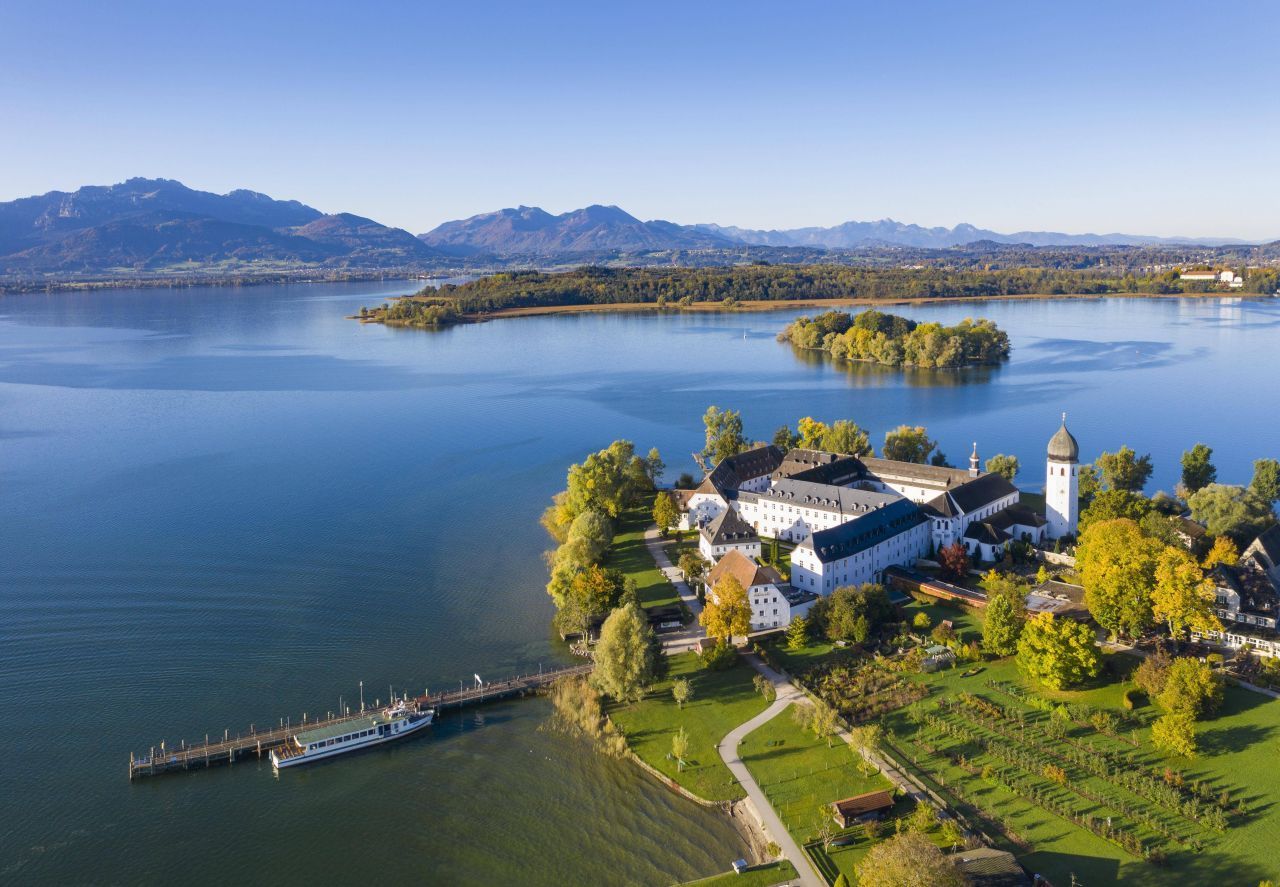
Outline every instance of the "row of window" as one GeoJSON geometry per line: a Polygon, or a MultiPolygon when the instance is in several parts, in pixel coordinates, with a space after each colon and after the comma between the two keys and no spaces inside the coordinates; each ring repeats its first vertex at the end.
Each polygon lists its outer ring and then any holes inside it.
{"type": "Polygon", "coordinates": [[[373,735],[377,731],[372,729],[362,731],[316,743],[309,743],[308,750],[313,749],[331,746],[335,744],[349,741],[356,738],[361,738],[373,735]]]}

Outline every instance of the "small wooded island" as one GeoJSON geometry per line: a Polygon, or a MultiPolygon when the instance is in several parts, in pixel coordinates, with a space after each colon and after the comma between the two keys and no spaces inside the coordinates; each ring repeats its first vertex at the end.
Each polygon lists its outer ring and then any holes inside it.
{"type": "Polygon", "coordinates": [[[778,341],[787,341],[798,348],[823,351],[838,359],[869,361],[892,366],[911,366],[927,368],[952,368],[996,364],[1008,358],[1011,348],[1007,334],[990,320],[966,318],[952,327],[933,322],[921,323],[899,316],[870,309],[855,315],[844,311],[827,311],[814,318],[799,317],[778,334],[778,341]]]}

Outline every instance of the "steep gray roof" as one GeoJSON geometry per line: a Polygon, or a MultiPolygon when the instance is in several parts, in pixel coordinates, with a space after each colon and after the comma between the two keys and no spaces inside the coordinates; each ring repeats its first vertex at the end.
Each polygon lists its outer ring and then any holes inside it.
{"type": "Polygon", "coordinates": [[[771,488],[758,494],[758,499],[768,499],[808,508],[820,509],[845,515],[856,516],[876,509],[902,498],[897,495],[798,480],[794,478],[785,478],[774,482],[771,488]]]}
{"type": "Polygon", "coordinates": [[[757,447],[723,459],[707,476],[697,489],[701,492],[723,492],[739,488],[742,484],[759,477],[770,475],[782,462],[784,453],[777,447],[771,444],[757,447]]]}
{"type": "Polygon", "coordinates": [[[963,537],[983,544],[998,545],[1008,541],[1011,537],[1008,533],[986,521],[973,521],[967,527],[963,537]]]}
{"type": "Polygon", "coordinates": [[[961,512],[948,493],[944,492],[920,506],[922,511],[932,517],[939,518],[950,518],[958,516],[961,512]]]}
{"type": "Polygon", "coordinates": [[[855,457],[812,450],[795,450],[787,453],[783,462],[771,477],[775,481],[784,478],[836,485],[844,485],[852,483],[865,476],[865,469],[861,461],[855,457]]]}
{"type": "Polygon", "coordinates": [[[868,457],[863,457],[861,461],[866,469],[869,476],[879,479],[887,478],[899,481],[914,482],[921,486],[929,486],[942,490],[949,489],[971,479],[968,470],[868,457]]]}
{"type": "Polygon", "coordinates": [[[967,480],[960,485],[950,490],[949,494],[965,513],[971,513],[1006,496],[1017,493],[1017,488],[1003,475],[992,473],[985,473],[976,478],[967,480]]]}
{"type": "Polygon", "coordinates": [[[758,541],[758,536],[754,528],[743,519],[735,508],[728,508],[719,515],[700,531],[712,545],[743,544],[758,541]]]}
{"type": "Polygon", "coordinates": [[[990,523],[1001,530],[1007,530],[1016,525],[1032,527],[1042,527],[1047,525],[1046,519],[1035,512],[1029,507],[1016,502],[991,516],[990,523]]]}
{"type": "Polygon", "coordinates": [[[1280,523],[1261,533],[1246,550],[1244,554],[1261,554],[1269,562],[1265,566],[1270,570],[1280,564],[1280,523]]]}
{"type": "Polygon", "coordinates": [[[913,502],[899,498],[860,517],[832,528],[814,533],[801,544],[812,548],[822,563],[843,559],[867,550],[882,542],[928,521],[913,502]]]}

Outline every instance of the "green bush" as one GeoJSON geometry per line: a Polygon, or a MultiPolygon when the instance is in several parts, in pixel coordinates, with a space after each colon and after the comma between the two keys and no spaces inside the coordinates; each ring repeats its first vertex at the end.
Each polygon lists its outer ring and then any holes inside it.
{"type": "Polygon", "coordinates": [[[699,658],[704,668],[711,671],[725,670],[733,666],[737,661],[738,653],[735,647],[726,643],[719,643],[699,654],[699,658]]]}
{"type": "Polygon", "coordinates": [[[1135,697],[1138,692],[1134,689],[1126,689],[1122,696],[1122,704],[1124,708],[1129,711],[1134,710],[1136,706],[1135,697]]]}

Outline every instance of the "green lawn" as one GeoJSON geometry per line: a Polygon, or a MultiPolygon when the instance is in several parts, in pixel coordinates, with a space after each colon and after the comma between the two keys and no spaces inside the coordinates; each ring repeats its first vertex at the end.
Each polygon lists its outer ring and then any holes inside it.
{"type": "Polygon", "coordinates": [[[636,581],[641,604],[646,607],[678,604],[679,598],[674,587],[657,568],[644,540],[645,530],[652,525],[652,496],[645,496],[637,505],[625,511],[620,517],[608,560],[608,566],[622,570],[625,575],[636,581]]]}
{"type": "Polygon", "coordinates": [[[713,672],[702,669],[695,653],[683,653],[667,658],[669,673],[667,679],[655,685],[646,698],[635,704],[611,707],[610,714],[615,724],[623,730],[633,751],[646,762],[704,799],[716,801],[739,799],[744,793],[718,754],[716,747],[729,731],[762,711],[768,704],[751,684],[756,672],[743,661],[726,671],[713,672]],[[682,725],[689,737],[689,750],[683,772],[677,772],[677,763],[669,758],[672,736],[682,725]],[[672,680],[681,677],[691,679],[694,695],[682,710],[677,708],[670,691],[672,680]]]}
{"type": "Polygon", "coordinates": [[[851,747],[835,736],[830,747],[811,732],[802,730],[793,719],[794,705],[747,736],[739,747],[740,756],[771,802],[787,829],[800,844],[815,836],[815,825],[819,806],[872,790],[892,787],[878,772],[865,777],[857,768],[857,759],[851,747]]]}
{"type": "Polygon", "coordinates": [[[794,678],[812,667],[842,654],[842,650],[830,643],[812,640],[804,647],[799,650],[789,650],[785,634],[768,638],[763,641],[773,659],[794,678]]]}
{"type": "Polygon", "coordinates": [[[684,883],[681,887],[739,887],[771,887],[797,877],[796,869],[787,859],[775,862],[758,865],[745,870],[740,874],[731,871],[707,878],[684,883]]]}
{"type": "Polygon", "coordinates": [[[983,621],[981,611],[959,605],[941,602],[925,604],[913,600],[901,606],[909,625],[918,612],[924,612],[929,616],[931,627],[935,627],[944,620],[950,620],[953,624],[954,630],[966,641],[981,640],[983,621]]]}
{"type": "Polygon", "coordinates": [[[699,534],[698,530],[680,531],[672,530],[662,544],[663,548],[672,564],[678,564],[680,555],[685,551],[690,550],[697,552],[699,548],[699,534]]]}
{"type": "MultiPolygon", "coordinates": [[[[775,661],[791,675],[797,677],[806,670],[833,659],[850,656],[855,654],[825,641],[814,640],[798,651],[788,650],[785,636],[767,639],[765,643],[775,661]]],[[[981,640],[982,618],[980,611],[945,603],[920,604],[913,600],[901,607],[909,624],[918,611],[927,613],[933,627],[945,620],[951,620],[955,629],[966,641],[981,640]]]]}
{"type": "MultiPolygon", "coordinates": [[[[1030,852],[1008,844],[1030,871],[1043,874],[1055,883],[1070,883],[1073,874],[1085,884],[1183,885],[1255,884],[1280,872],[1274,849],[1280,842],[1280,811],[1272,799],[1280,796],[1280,769],[1274,765],[1280,733],[1280,702],[1230,686],[1221,713],[1200,725],[1201,756],[1191,761],[1165,758],[1149,746],[1147,726],[1132,734],[1142,742],[1140,755],[1148,765],[1183,771],[1188,781],[1201,779],[1246,801],[1248,813],[1235,819],[1224,835],[1209,833],[1203,851],[1174,848],[1165,867],[1154,866],[980,777],[972,775],[912,742],[913,727],[902,710],[888,715],[882,722],[898,736],[897,746],[907,759],[904,763],[943,795],[963,795],[959,809],[970,812],[969,801],[1004,820],[1032,848],[1030,852]]],[[[1137,661],[1124,654],[1107,655],[1107,673],[1096,685],[1082,690],[1055,692],[1038,689],[1023,679],[1012,660],[986,663],[981,674],[963,679],[963,667],[917,678],[931,686],[933,697],[963,690],[1009,706],[1014,701],[985,685],[988,680],[1008,681],[1063,702],[1080,702],[1119,713],[1126,677],[1137,661]]],[[[1074,728],[1070,736],[1104,750],[1119,751],[1130,747],[1084,728],[1074,728]]],[[[1072,786],[1113,791],[1105,782],[1073,774],[1072,786]]],[[[1137,714],[1147,724],[1159,713],[1147,706],[1137,714]]],[[[1091,806],[1074,798],[1082,811],[1091,806]]],[[[1029,723],[1042,716],[1031,711],[1029,723]]],[[[981,766],[983,759],[971,758],[971,763],[981,766]]]]}

